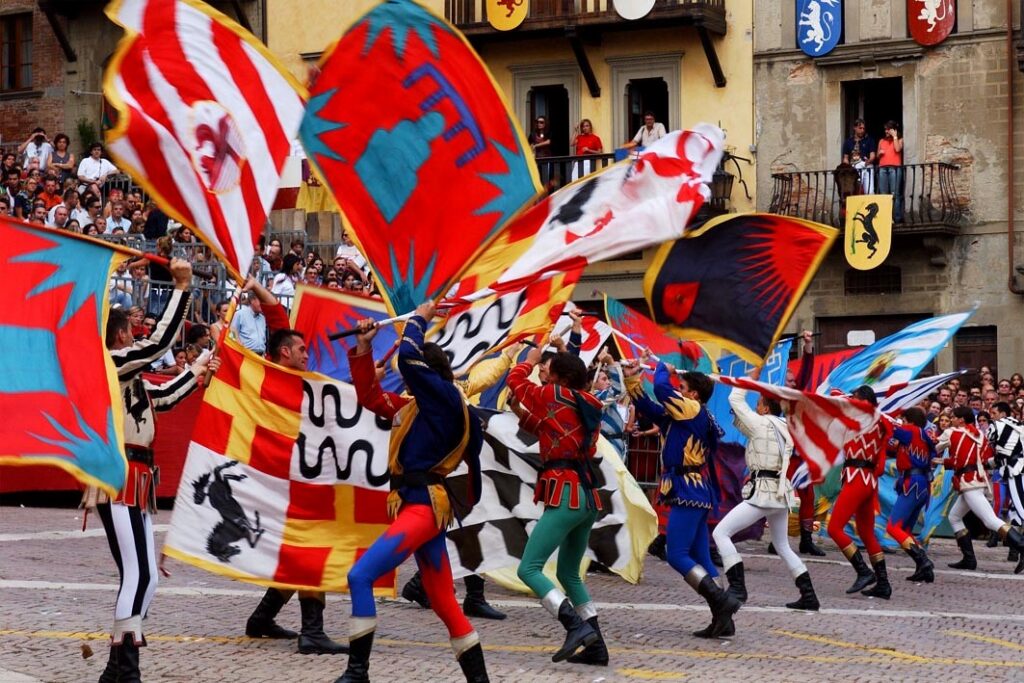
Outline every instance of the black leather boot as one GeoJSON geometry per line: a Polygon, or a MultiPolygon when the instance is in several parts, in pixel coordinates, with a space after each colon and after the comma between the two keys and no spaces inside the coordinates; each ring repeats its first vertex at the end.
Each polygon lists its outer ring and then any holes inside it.
{"type": "Polygon", "coordinates": [[[597,639],[578,653],[568,657],[566,661],[573,663],[580,663],[601,666],[607,666],[609,661],[609,655],[605,641],[603,639],[603,635],[600,629],[597,616],[587,618],[587,622],[597,634],[597,639]]]}
{"type": "Polygon", "coordinates": [[[418,570],[413,576],[403,587],[401,594],[403,598],[411,602],[415,602],[425,609],[430,609],[430,603],[422,583],[420,572],[418,570]]]}
{"type": "Polygon", "coordinates": [[[723,562],[720,553],[716,547],[711,547],[709,550],[709,554],[711,559],[714,566],[719,568],[723,568],[723,562]]]}
{"type": "Polygon", "coordinates": [[[598,635],[589,623],[581,619],[567,598],[561,602],[558,612],[558,619],[566,631],[565,641],[559,650],[552,657],[552,662],[559,662],[566,659],[582,647],[588,646],[597,640],[598,635]]]}
{"type": "Polygon", "coordinates": [[[999,537],[997,533],[990,532],[986,544],[986,548],[994,548],[998,547],[999,543],[999,537]]]}
{"type": "Polygon", "coordinates": [[[861,591],[863,595],[871,597],[876,597],[888,600],[891,596],[892,590],[887,574],[886,562],[884,558],[872,563],[876,579],[875,585],[868,589],[861,591]]]}
{"type": "Polygon", "coordinates": [[[254,638],[293,639],[299,636],[297,632],[279,626],[275,621],[276,616],[291,596],[291,593],[285,594],[275,588],[269,588],[259,604],[247,621],[245,629],[246,636],[254,638]]]}
{"type": "Polygon", "coordinates": [[[725,573],[728,580],[728,587],[727,592],[734,597],[741,603],[746,603],[748,596],[745,584],[744,566],[741,561],[728,569],[725,573]]]}
{"type": "Polygon", "coordinates": [[[813,534],[812,530],[801,528],[801,538],[799,546],[799,553],[811,556],[820,557],[826,556],[826,552],[813,542],[813,534]]]}
{"type": "Polygon", "coordinates": [[[907,554],[914,560],[916,567],[916,571],[905,579],[909,581],[930,583],[934,582],[934,565],[923,548],[915,543],[906,549],[907,554]]]}
{"type": "Polygon", "coordinates": [[[693,633],[698,637],[715,638],[735,634],[735,628],[732,617],[740,608],[741,604],[736,598],[720,588],[710,575],[705,574],[697,586],[697,591],[706,601],[712,613],[712,624],[704,630],[693,633]]]}
{"type": "Polygon", "coordinates": [[[99,683],[141,683],[141,676],[139,666],[139,647],[135,644],[132,635],[125,635],[121,645],[111,645],[107,664],[99,679],[99,683]]]}
{"type": "Polygon", "coordinates": [[[1019,529],[1009,525],[1003,537],[1004,545],[1012,550],[1018,551],[1018,562],[1014,570],[1015,575],[1024,572],[1024,554],[1021,553],[1024,551],[1024,536],[1019,529]]]}
{"type": "Polygon", "coordinates": [[[795,584],[800,592],[800,597],[797,601],[785,604],[787,608],[797,610],[818,611],[820,608],[820,604],[815,592],[813,586],[809,573],[805,571],[795,579],[795,584]]]}
{"type": "Polygon", "coordinates": [[[463,610],[466,616],[495,620],[505,620],[507,615],[497,610],[487,602],[484,593],[484,579],[476,575],[467,575],[464,580],[467,592],[463,604],[463,610]]]}
{"type": "Polygon", "coordinates": [[[969,531],[965,529],[956,535],[957,544],[962,554],[962,559],[957,562],[948,564],[948,566],[955,569],[974,570],[978,567],[972,541],[969,531]]]}
{"type": "Polygon", "coordinates": [[[463,654],[457,659],[466,678],[467,683],[489,683],[489,678],[487,673],[481,645],[478,643],[462,653],[463,654]]]}
{"type": "Polygon", "coordinates": [[[870,585],[876,582],[876,576],[868,567],[861,553],[858,549],[848,560],[857,573],[855,581],[850,588],[846,590],[846,594],[853,594],[861,591],[870,585]]]}
{"type": "Polygon", "coordinates": [[[374,630],[369,633],[351,640],[349,644],[349,658],[347,667],[342,676],[335,680],[335,683],[371,683],[368,674],[369,662],[374,636],[374,630]]]}
{"type": "Polygon", "coordinates": [[[300,598],[301,620],[301,630],[298,640],[298,652],[302,654],[343,654],[349,652],[348,646],[333,641],[325,634],[324,629],[323,613],[325,605],[320,599],[313,597],[300,598]]]}

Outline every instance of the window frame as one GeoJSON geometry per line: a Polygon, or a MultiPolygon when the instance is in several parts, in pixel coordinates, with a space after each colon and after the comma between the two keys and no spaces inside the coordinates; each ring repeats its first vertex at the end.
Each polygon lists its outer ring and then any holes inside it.
{"type": "Polygon", "coordinates": [[[4,15],[0,15],[0,93],[13,93],[29,91],[32,89],[34,58],[33,16],[31,12],[18,12],[4,15]],[[9,88],[6,84],[3,61],[6,56],[10,60],[6,68],[10,70],[11,78],[11,84],[9,88]],[[26,61],[22,55],[26,42],[29,46],[29,55],[26,61]],[[28,66],[28,75],[27,82],[23,80],[22,71],[28,66]],[[3,37],[10,30],[12,41],[4,41],[3,37]]]}

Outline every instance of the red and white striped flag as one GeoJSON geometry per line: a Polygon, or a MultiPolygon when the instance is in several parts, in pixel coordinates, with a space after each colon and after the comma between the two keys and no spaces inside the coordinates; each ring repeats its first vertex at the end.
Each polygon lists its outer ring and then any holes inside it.
{"type": "Polygon", "coordinates": [[[879,420],[880,414],[870,403],[847,397],[824,396],[786,387],[770,385],[743,377],[731,377],[720,375],[710,375],[714,380],[726,385],[756,391],[765,396],[780,402],[786,414],[789,430],[796,448],[804,458],[813,482],[821,481],[827,472],[833,467],[844,444],[871,428],[879,420]]]}
{"type": "Polygon", "coordinates": [[[120,120],[108,136],[108,145],[119,166],[131,174],[169,215],[194,229],[238,278],[249,270],[257,238],[261,234],[278,189],[281,170],[299,126],[304,111],[303,89],[256,38],[219,12],[199,0],[119,0],[106,9],[109,18],[127,31],[104,76],[104,94],[118,110],[120,120]]]}

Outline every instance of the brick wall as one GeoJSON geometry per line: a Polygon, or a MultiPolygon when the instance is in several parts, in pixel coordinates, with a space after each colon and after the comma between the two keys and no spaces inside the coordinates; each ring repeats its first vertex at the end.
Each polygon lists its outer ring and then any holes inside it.
{"type": "Polygon", "coordinates": [[[31,92],[23,95],[11,93],[0,94],[0,133],[4,142],[23,142],[35,126],[42,126],[51,135],[66,128],[67,123],[64,119],[64,55],[45,16],[38,9],[37,3],[30,0],[3,0],[0,16],[27,11],[32,12],[33,60],[31,92]]]}

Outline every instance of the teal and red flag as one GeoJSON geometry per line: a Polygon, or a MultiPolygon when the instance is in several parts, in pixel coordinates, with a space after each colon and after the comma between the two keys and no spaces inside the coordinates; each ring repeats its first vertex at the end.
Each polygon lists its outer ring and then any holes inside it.
{"type": "Polygon", "coordinates": [[[685,339],[718,343],[752,364],[760,364],[774,346],[838,233],[834,228],[800,219],[763,213],[750,213],[714,218],[677,240],[663,244],[658,250],[644,278],[644,291],[653,319],[668,330],[685,339]]]}
{"type": "Polygon", "coordinates": [[[410,311],[425,300],[443,296],[505,223],[540,192],[537,169],[522,132],[487,69],[459,30],[412,0],[387,0],[359,19],[324,55],[313,83],[300,135],[311,164],[332,193],[346,221],[346,227],[368,261],[386,304],[394,315],[410,311]]]}
{"type": "Polygon", "coordinates": [[[124,485],[127,465],[123,445],[123,410],[115,368],[104,344],[109,280],[115,269],[128,255],[93,240],[0,218],[0,269],[4,273],[5,289],[4,305],[0,307],[0,439],[0,465],[56,465],[87,485],[97,485],[113,495],[124,485]]]}

